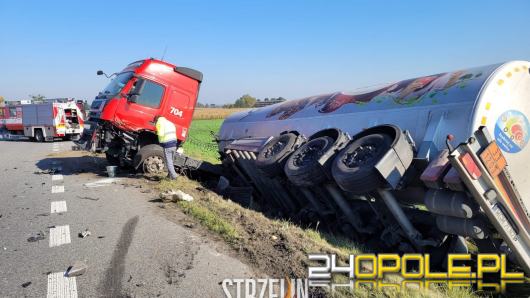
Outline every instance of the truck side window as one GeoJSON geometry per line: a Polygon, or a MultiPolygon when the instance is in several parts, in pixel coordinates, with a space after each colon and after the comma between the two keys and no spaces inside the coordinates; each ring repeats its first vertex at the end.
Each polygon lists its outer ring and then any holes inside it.
{"type": "Polygon", "coordinates": [[[149,107],[154,108],[159,108],[161,100],[163,96],[164,91],[164,87],[158,84],[148,80],[145,80],[145,84],[143,89],[136,102],[138,104],[149,107]]]}

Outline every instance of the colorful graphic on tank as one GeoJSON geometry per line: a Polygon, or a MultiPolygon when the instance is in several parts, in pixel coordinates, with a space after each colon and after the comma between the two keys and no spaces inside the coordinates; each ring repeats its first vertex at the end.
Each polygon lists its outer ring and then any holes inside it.
{"type": "Polygon", "coordinates": [[[530,137],[529,132],[530,125],[526,116],[518,110],[508,110],[501,115],[496,122],[494,131],[496,142],[503,151],[510,153],[516,153],[521,151],[526,145],[530,137]]]}
{"type": "Polygon", "coordinates": [[[445,101],[458,100],[470,96],[479,89],[492,69],[488,67],[444,73],[412,79],[400,81],[396,83],[388,84],[371,90],[351,93],[338,92],[330,94],[315,96],[302,99],[289,101],[273,106],[271,110],[266,114],[266,118],[271,118],[277,116],[279,120],[287,119],[303,110],[316,110],[319,114],[332,113],[339,110],[346,112],[346,108],[354,106],[360,106],[368,104],[396,105],[413,106],[415,105],[436,104],[440,101],[445,101]],[[474,86],[473,90],[467,90],[470,85],[474,86]]]}

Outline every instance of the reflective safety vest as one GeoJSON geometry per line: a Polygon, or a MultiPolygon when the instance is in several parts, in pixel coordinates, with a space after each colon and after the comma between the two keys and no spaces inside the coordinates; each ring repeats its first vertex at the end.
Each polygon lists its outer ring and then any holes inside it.
{"type": "Polygon", "coordinates": [[[163,144],[166,143],[172,142],[176,142],[177,138],[176,137],[176,128],[174,124],[165,118],[163,117],[159,117],[156,123],[156,129],[159,143],[163,144]]]}

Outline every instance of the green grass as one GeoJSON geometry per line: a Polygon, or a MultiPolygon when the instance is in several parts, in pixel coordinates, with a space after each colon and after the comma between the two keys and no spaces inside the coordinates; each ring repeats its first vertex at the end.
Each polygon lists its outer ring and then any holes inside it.
{"type": "Polygon", "coordinates": [[[212,133],[217,134],[224,119],[213,119],[211,120],[196,120],[192,121],[187,140],[183,146],[185,154],[193,158],[204,160],[213,163],[220,163],[217,144],[212,133]]]}
{"type": "Polygon", "coordinates": [[[201,222],[205,227],[223,237],[228,243],[234,243],[240,238],[236,230],[231,224],[224,220],[209,209],[199,205],[192,202],[181,201],[177,203],[183,212],[195,218],[201,222]]]}

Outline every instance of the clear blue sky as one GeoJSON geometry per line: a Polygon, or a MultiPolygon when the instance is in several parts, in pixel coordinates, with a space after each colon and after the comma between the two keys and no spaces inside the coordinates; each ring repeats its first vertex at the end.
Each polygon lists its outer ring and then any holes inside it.
{"type": "Polygon", "coordinates": [[[2,68],[0,79],[0,94],[9,99],[25,99],[30,94],[41,93],[48,97],[72,97],[91,100],[107,83],[107,79],[95,75],[97,68],[109,72],[118,71],[132,61],[148,57],[160,58],[167,44],[165,60],[179,65],[192,67],[202,71],[205,77],[200,96],[202,103],[227,103],[246,93],[260,98],[284,96],[289,99],[340,90],[344,90],[427,74],[517,59],[530,60],[530,1],[288,1],[67,1],[36,1],[0,0],[0,56],[2,68]]]}

